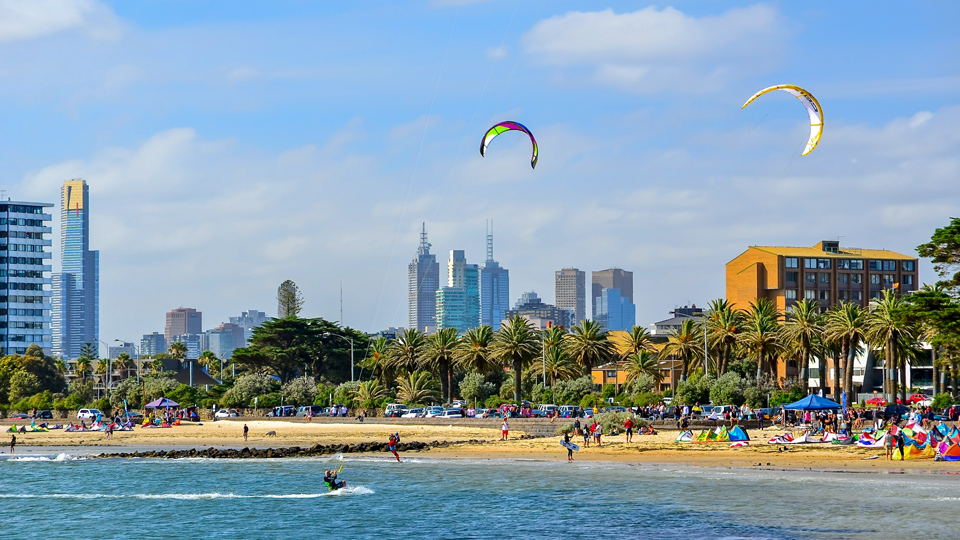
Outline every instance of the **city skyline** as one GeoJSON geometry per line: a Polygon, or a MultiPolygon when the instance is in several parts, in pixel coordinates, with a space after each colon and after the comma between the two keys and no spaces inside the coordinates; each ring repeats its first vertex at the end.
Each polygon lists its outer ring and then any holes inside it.
{"type": "MultiPolygon", "coordinates": [[[[916,7],[883,2],[875,9],[835,2],[792,4],[674,2],[669,8],[615,0],[603,9],[566,0],[544,4],[428,1],[360,6],[337,2],[274,6],[215,2],[193,10],[160,10],[148,4],[63,0],[66,18],[11,8],[0,36],[2,187],[13,200],[54,201],[64,180],[84,177],[92,187],[90,235],[101,254],[100,339],[130,341],[159,328],[170,306],[193,305],[211,322],[224,322],[245,308],[272,309],[278,283],[295,280],[305,297],[302,316],[338,320],[343,282],[343,324],[368,331],[406,325],[405,265],[411,260],[411,241],[426,220],[435,245],[464,250],[478,263],[485,248],[477,232],[490,217],[498,223],[497,256],[509,270],[512,291],[538,290],[553,304],[553,273],[560,268],[602,269],[617,265],[635,271],[637,322],[657,321],[675,305],[724,296],[724,267],[748,245],[808,245],[835,238],[845,247],[872,246],[909,255],[955,212],[957,166],[960,75],[953,57],[960,41],[951,23],[960,13],[957,3],[931,2],[916,7]],[[799,102],[780,91],[739,107],[761,87],[796,83],[818,96],[826,120],[820,145],[801,157],[810,124],[799,102]],[[499,120],[519,120],[536,134],[540,153],[536,170],[529,169],[529,142],[504,134],[480,157],[476,147],[483,130],[499,120]]],[[[920,281],[936,279],[929,261],[920,260],[920,281]]],[[[61,223],[53,220],[51,241],[59,246],[61,223]]]]}

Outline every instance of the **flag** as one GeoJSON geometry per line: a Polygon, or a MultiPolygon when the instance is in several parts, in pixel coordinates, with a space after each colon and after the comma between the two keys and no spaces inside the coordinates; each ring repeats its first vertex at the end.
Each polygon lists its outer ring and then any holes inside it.
{"type": "Polygon", "coordinates": [[[841,395],[842,395],[841,401],[842,411],[845,415],[846,412],[847,396],[845,391],[843,391],[841,395]]]}

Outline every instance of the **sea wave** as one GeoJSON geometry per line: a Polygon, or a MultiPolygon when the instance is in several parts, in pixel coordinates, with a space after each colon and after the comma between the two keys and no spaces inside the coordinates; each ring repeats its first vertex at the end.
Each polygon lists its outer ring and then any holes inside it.
{"type": "Polygon", "coordinates": [[[332,492],[285,494],[241,494],[212,492],[208,493],[177,493],[155,494],[72,494],[64,493],[42,494],[0,494],[0,499],[125,499],[158,500],[202,500],[225,499],[308,499],[335,496],[365,495],[376,493],[371,489],[361,486],[343,488],[332,492]]]}
{"type": "Polygon", "coordinates": [[[83,456],[76,456],[64,453],[61,453],[54,457],[44,456],[20,456],[8,458],[8,461],[21,462],[67,462],[83,460],[87,458],[83,456]]]}

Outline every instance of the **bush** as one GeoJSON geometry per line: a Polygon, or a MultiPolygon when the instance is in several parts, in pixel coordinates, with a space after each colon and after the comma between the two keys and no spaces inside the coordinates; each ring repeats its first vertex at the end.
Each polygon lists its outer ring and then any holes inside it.
{"type": "Polygon", "coordinates": [[[603,400],[607,400],[609,398],[615,397],[617,394],[617,389],[616,385],[608,384],[609,385],[604,385],[601,392],[601,396],[603,400]]]}
{"type": "Polygon", "coordinates": [[[591,409],[597,407],[603,406],[603,402],[600,395],[593,393],[583,396],[579,403],[580,407],[584,409],[591,409]]]}
{"type": "Polygon", "coordinates": [[[186,384],[179,384],[172,390],[166,393],[164,396],[178,403],[181,407],[185,407],[197,404],[200,400],[201,394],[197,389],[186,384]]]}
{"type": "Polygon", "coordinates": [[[932,401],[931,406],[936,409],[943,409],[955,404],[955,402],[952,397],[949,393],[941,393],[936,396],[932,401]]]}
{"type": "Polygon", "coordinates": [[[686,381],[680,381],[677,385],[676,399],[675,402],[678,405],[688,404],[692,406],[697,403],[708,403],[710,399],[710,390],[715,379],[711,376],[703,376],[695,374],[686,381]]]}
{"type": "Polygon", "coordinates": [[[499,408],[503,404],[503,400],[499,396],[495,395],[488,398],[484,401],[484,407],[489,408],[499,408]]]}
{"type": "Polygon", "coordinates": [[[12,403],[20,401],[33,395],[40,390],[40,381],[37,376],[24,370],[17,370],[11,377],[9,383],[9,401],[12,403]]]}
{"type": "Polygon", "coordinates": [[[255,408],[273,408],[281,405],[282,397],[280,393],[276,392],[273,392],[255,396],[251,399],[249,403],[252,407],[256,403],[255,408]]]}
{"type": "Polygon", "coordinates": [[[577,379],[566,381],[560,381],[555,384],[553,390],[556,405],[569,404],[579,404],[585,395],[595,392],[596,386],[588,375],[577,379]]]}
{"type": "Polygon", "coordinates": [[[287,382],[283,386],[281,391],[285,398],[285,402],[291,402],[298,405],[310,404],[314,402],[318,393],[318,389],[315,380],[311,377],[298,377],[287,382]]]}
{"type": "Polygon", "coordinates": [[[106,416],[110,415],[112,408],[109,401],[106,397],[102,397],[102,398],[95,400],[91,403],[90,402],[89,408],[95,408],[101,411],[106,416]]]}
{"type": "MultiPolygon", "coordinates": [[[[224,406],[231,407],[245,407],[253,405],[253,398],[270,393],[277,389],[279,385],[275,380],[265,373],[259,372],[249,372],[237,377],[232,388],[226,391],[221,398],[224,406]]],[[[267,406],[262,404],[258,401],[258,407],[267,406]]]]}
{"type": "Polygon", "coordinates": [[[354,404],[354,399],[357,389],[360,384],[359,380],[352,382],[346,382],[342,383],[335,388],[333,395],[334,403],[346,405],[349,408],[353,408],[354,404]]]}
{"type": "Polygon", "coordinates": [[[461,397],[469,402],[482,402],[492,395],[496,393],[497,389],[494,384],[487,382],[482,374],[476,373],[470,373],[465,376],[459,384],[459,392],[461,397]]]}
{"type": "Polygon", "coordinates": [[[647,406],[659,403],[663,399],[660,395],[650,392],[642,393],[634,397],[634,404],[637,406],[647,406]]]}
{"type": "Polygon", "coordinates": [[[572,423],[565,423],[558,428],[557,433],[561,435],[569,433],[572,434],[574,430],[574,427],[572,423]]]}
{"type": "Polygon", "coordinates": [[[143,391],[145,395],[146,402],[148,403],[162,397],[165,397],[176,388],[178,384],[174,378],[175,373],[167,371],[148,375],[143,378],[143,391]]]}
{"type": "Polygon", "coordinates": [[[125,399],[128,408],[135,409],[140,409],[144,404],[142,401],[142,392],[141,387],[137,382],[136,378],[130,377],[117,384],[110,396],[111,405],[123,408],[125,399]]]}
{"type": "Polygon", "coordinates": [[[710,389],[710,399],[712,403],[720,405],[742,405],[746,399],[744,393],[746,382],[738,373],[732,372],[727,372],[714,381],[710,389]]]}

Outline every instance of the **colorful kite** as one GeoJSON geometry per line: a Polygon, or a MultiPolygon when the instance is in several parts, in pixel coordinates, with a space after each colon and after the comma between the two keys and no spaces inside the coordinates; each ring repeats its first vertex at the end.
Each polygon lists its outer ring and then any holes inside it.
{"type": "Polygon", "coordinates": [[[531,168],[535,168],[538,160],[538,146],[535,138],[528,128],[517,122],[509,121],[505,121],[494,125],[485,134],[481,142],[480,151],[481,156],[484,156],[488,144],[496,137],[502,133],[509,131],[520,131],[526,133],[529,137],[532,144],[531,168]]]}
{"type": "Polygon", "coordinates": [[[776,85],[764,89],[750,97],[742,107],[744,108],[760,96],[771,91],[780,90],[787,92],[796,97],[801,101],[807,110],[810,119],[811,129],[810,137],[802,155],[804,156],[810,153],[818,144],[822,133],[823,125],[823,117],[822,110],[819,103],[815,97],[804,89],[794,85],[776,85]]]}

